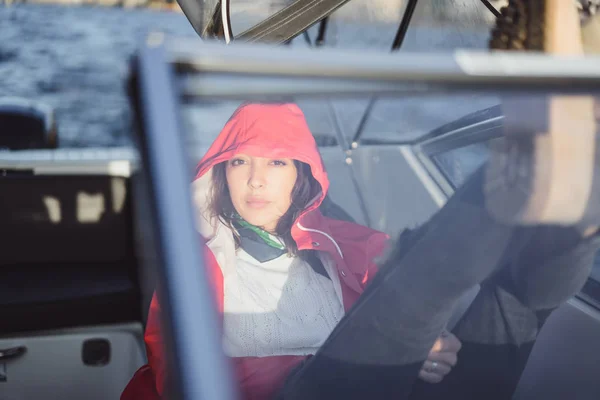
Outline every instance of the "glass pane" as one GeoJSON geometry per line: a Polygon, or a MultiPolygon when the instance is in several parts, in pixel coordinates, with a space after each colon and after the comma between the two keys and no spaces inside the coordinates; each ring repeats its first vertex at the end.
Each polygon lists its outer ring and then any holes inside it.
{"type": "MultiPolygon", "coordinates": [[[[490,142],[479,142],[437,154],[432,157],[438,167],[454,187],[460,187],[467,179],[471,175],[489,159],[490,151],[490,142]]],[[[503,139],[494,139],[498,141],[503,139]]]]}
{"type": "MultiPolygon", "coordinates": [[[[163,357],[158,331],[166,316],[148,304],[156,287],[155,270],[181,267],[164,261],[176,259],[178,247],[204,251],[208,270],[178,282],[182,288],[199,277],[212,286],[221,318],[201,326],[214,329],[236,368],[233,385],[249,398],[272,398],[274,389],[294,384],[291,373],[308,374],[318,365],[317,378],[303,380],[309,387],[286,387],[290,392],[316,393],[325,386],[339,398],[388,398],[389,393],[434,387],[448,398],[469,398],[453,391],[483,390],[477,398],[491,398],[504,388],[510,398],[543,321],[541,310],[563,307],[588,278],[585,262],[600,245],[598,236],[581,237],[580,232],[594,232],[599,202],[597,160],[599,110],[591,111],[593,93],[583,98],[552,98],[550,136],[547,120],[537,121],[536,102],[522,94],[520,109],[495,92],[410,93],[373,100],[369,97],[291,97],[286,105],[251,97],[234,100],[177,98],[178,105],[157,110],[138,133],[176,110],[183,132],[157,132],[164,138],[182,139],[190,175],[166,174],[166,180],[182,190],[178,205],[192,205],[193,215],[157,233],[152,224],[175,220],[159,213],[173,203],[153,201],[137,188],[177,163],[175,157],[144,172],[132,157],[110,157],[102,150],[77,151],[67,148],[129,145],[134,151],[132,115],[125,88],[131,59],[141,33],[151,29],[196,37],[183,14],[132,9],[20,4],[0,9],[0,94],[38,100],[55,110],[62,149],[25,152],[0,151],[0,216],[7,221],[0,280],[14,284],[0,293],[2,319],[13,326],[0,339],[0,350],[14,347],[14,337],[26,334],[36,342],[40,333],[75,328],[80,338],[89,325],[94,337],[100,324],[128,324],[133,330],[117,328],[128,349],[109,359],[121,383],[140,375],[148,377],[148,393],[162,387],[163,357]],[[508,151],[484,141],[432,154],[433,163],[424,163],[409,143],[452,121],[499,103],[512,123],[502,126],[507,139],[536,125],[536,140],[508,151]],[[551,154],[528,152],[549,138],[569,150],[551,154]],[[485,283],[467,314],[460,314],[460,301],[479,283],[485,283]],[[150,366],[134,376],[135,369],[145,362],[140,327],[146,323],[150,366]],[[458,192],[448,199],[434,178],[444,174],[458,192]],[[453,380],[470,386],[445,388],[449,372],[468,373],[453,380]],[[6,166],[6,157],[20,163],[18,171],[6,166]],[[520,222],[527,195],[529,220],[520,222]],[[348,150],[356,133],[362,134],[360,143],[348,150]],[[450,361],[440,354],[439,346],[451,353],[450,361]],[[578,220],[581,214],[591,217],[584,225],[578,220]],[[439,380],[439,385],[414,385],[439,380]],[[552,190],[535,190],[547,183],[552,190]]],[[[478,0],[420,0],[402,52],[450,51],[458,48],[485,49],[491,16],[478,0]]],[[[326,46],[367,51],[388,51],[407,1],[354,0],[331,17],[326,46]]],[[[545,385],[597,383],[597,317],[591,325],[557,324],[544,334],[555,335],[551,351],[537,348],[544,376],[548,366],[569,366],[562,379],[537,380],[545,385]],[[575,347],[573,363],[555,355],[556,343],[575,347]]],[[[231,1],[235,35],[282,9],[290,1],[231,1]]],[[[50,380],[32,376],[48,359],[27,357],[29,383],[46,382],[45,393],[63,392],[70,387],[57,368],[50,380]]],[[[203,320],[208,303],[191,301],[174,312],[179,323],[203,320]]],[[[0,384],[21,395],[15,370],[0,363],[0,384]]],[[[208,347],[192,346],[189,353],[174,353],[188,362],[208,347]]],[[[218,3],[214,0],[199,1],[208,18],[218,3]]],[[[591,279],[600,281],[600,255],[592,268],[591,279]]],[[[196,383],[206,386],[208,368],[198,371],[196,383]]],[[[143,107],[157,91],[140,91],[143,107]]],[[[206,336],[179,334],[206,345],[206,336]]],[[[124,385],[107,385],[116,398],[124,385]]],[[[292,46],[308,46],[302,36],[292,46]]],[[[179,146],[166,146],[176,157],[179,146]]],[[[316,26],[308,34],[314,42],[316,26]]]]}
{"type": "MultiPolygon", "coordinates": [[[[392,138],[387,141],[364,140],[349,153],[347,141],[361,118],[358,109],[369,105],[370,97],[316,97],[288,98],[284,104],[264,98],[237,102],[182,101],[186,125],[184,136],[191,168],[197,175],[189,189],[194,200],[197,230],[209,240],[208,246],[219,261],[217,268],[223,275],[224,321],[223,352],[237,358],[317,354],[335,328],[344,331],[339,322],[351,305],[337,289],[363,291],[366,269],[371,260],[379,265],[388,260],[387,278],[373,283],[373,292],[392,282],[402,313],[387,300],[381,303],[358,296],[358,301],[380,317],[377,327],[369,325],[370,317],[349,316],[381,344],[400,320],[404,329],[387,345],[404,351],[420,345],[423,351],[419,362],[424,362],[436,336],[420,341],[429,328],[442,330],[451,320],[453,307],[447,311],[445,322],[435,322],[434,315],[448,303],[467,296],[468,288],[487,279],[471,309],[453,330],[465,349],[472,338],[487,344],[485,349],[512,348],[517,353],[523,346],[507,334],[517,328],[526,330],[529,344],[537,336],[539,319],[531,300],[564,304],[588,278],[578,273],[589,268],[573,250],[583,251],[589,239],[596,245],[584,251],[597,252],[599,238],[572,237],[574,231],[552,223],[519,225],[514,207],[522,193],[512,185],[513,179],[546,179],[552,171],[529,168],[512,175],[513,164],[502,166],[507,137],[488,140],[489,130],[468,130],[469,145],[455,147],[464,131],[454,125],[450,134],[437,136],[431,163],[422,163],[411,144],[393,143],[398,138],[417,138],[458,119],[472,127],[465,114],[500,103],[505,116],[501,134],[521,131],[534,122],[528,107],[510,107],[515,97],[500,99],[497,93],[479,92],[470,95],[494,100],[484,104],[458,92],[441,94],[425,93],[389,96],[369,114],[373,138],[392,138]],[[453,197],[446,197],[433,177],[444,175],[457,190],[453,197]],[[280,339],[272,342],[270,329],[277,330],[280,339]],[[581,283],[574,288],[565,284],[571,278],[581,283]],[[324,321],[328,329],[316,328],[315,320],[324,321]],[[314,333],[309,341],[297,331],[314,333]],[[504,185],[502,194],[494,190],[498,185],[504,185]],[[420,305],[436,303],[431,310],[420,305]],[[450,294],[447,284],[457,289],[450,294]],[[443,150],[445,140],[451,147],[443,150]]],[[[368,346],[360,355],[342,338],[331,354],[357,366],[383,361],[385,356],[368,346]]],[[[573,129],[587,132],[590,147],[596,144],[590,126],[595,124],[591,97],[582,106],[590,124],[584,126],[566,116],[565,122],[573,129]]],[[[488,362],[475,351],[458,359],[476,369],[488,362]]],[[[522,362],[515,358],[501,368],[514,373],[522,362]]],[[[580,178],[574,170],[567,173],[566,188],[580,178]]],[[[564,96],[555,100],[567,104],[579,100],[564,96]]],[[[533,108],[534,99],[522,96],[519,100],[533,108]]],[[[524,146],[518,162],[522,163],[531,147],[524,146]]],[[[498,119],[496,113],[489,113],[490,121],[498,119]]],[[[409,386],[418,379],[418,367],[409,386]]],[[[382,380],[382,386],[399,384],[382,380]]]]}
{"type": "Polygon", "coordinates": [[[434,98],[430,96],[417,96],[393,99],[387,98],[379,99],[347,100],[331,101],[341,118],[344,134],[349,140],[353,140],[363,118],[365,119],[359,142],[372,143],[395,143],[415,140],[439,127],[476,112],[499,104],[499,99],[493,95],[473,94],[471,95],[458,95],[438,96],[434,98]],[[372,107],[368,112],[370,102],[373,102],[372,107]],[[397,118],[388,118],[393,114],[397,118]]]}

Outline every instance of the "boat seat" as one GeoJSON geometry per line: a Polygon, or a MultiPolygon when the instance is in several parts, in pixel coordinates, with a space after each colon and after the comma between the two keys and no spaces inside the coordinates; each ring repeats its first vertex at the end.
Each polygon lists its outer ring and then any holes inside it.
{"type": "Polygon", "coordinates": [[[3,245],[0,254],[0,280],[6,283],[0,293],[0,352],[14,354],[10,359],[0,360],[0,397],[9,399],[24,398],[74,398],[97,399],[117,398],[137,368],[145,362],[142,334],[138,265],[134,249],[132,211],[129,179],[104,175],[39,175],[23,173],[9,173],[0,179],[0,240],[3,245]]]}

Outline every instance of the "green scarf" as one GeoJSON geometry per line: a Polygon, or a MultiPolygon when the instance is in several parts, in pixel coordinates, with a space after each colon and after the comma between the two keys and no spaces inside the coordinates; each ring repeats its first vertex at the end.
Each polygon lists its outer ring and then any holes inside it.
{"type": "Polygon", "coordinates": [[[251,230],[257,234],[266,244],[270,246],[280,250],[284,250],[285,246],[278,240],[276,236],[275,236],[263,229],[257,226],[251,224],[244,220],[237,212],[234,216],[236,223],[242,227],[251,230]]]}

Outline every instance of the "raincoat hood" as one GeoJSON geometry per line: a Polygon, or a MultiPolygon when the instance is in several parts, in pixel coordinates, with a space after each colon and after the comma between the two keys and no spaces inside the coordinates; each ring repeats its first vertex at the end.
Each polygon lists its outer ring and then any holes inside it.
{"type": "Polygon", "coordinates": [[[199,179],[208,174],[214,165],[229,160],[240,153],[255,157],[272,158],[288,158],[309,164],[313,176],[322,187],[321,195],[310,206],[306,211],[318,208],[325,196],[329,187],[329,181],[317,145],[300,108],[294,104],[246,104],[239,107],[234,113],[198,165],[196,179],[199,179]]]}
{"type": "Polygon", "coordinates": [[[327,252],[340,261],[348,256],[353,259],[349,266],[359,279],[347,283],[356,291],[361,292],[360,284],[367,280],[366,268],[375,257],[381,254],[388,238],[385,234],[350,222],[333,220],[322,215],[319,208],[328,192],[329,180],[319,150],[301,109],[296,104],[272,104],[250,103],[239,107],[228,121],[197,166],[197,172],[192,188],[199,219],[197,226],[201,235],[207,240],[215,236],[220,228],[218,218],[211,214],[208,206],[212,187],[212,167],[222,162],[229,160],[238,154],[268,158],[289,158],[308,164],[315,179],[321,186],[321,193],[299,216],[292,226],[291,234],[297,245],[299,250],[314,249],[327,252]]]}

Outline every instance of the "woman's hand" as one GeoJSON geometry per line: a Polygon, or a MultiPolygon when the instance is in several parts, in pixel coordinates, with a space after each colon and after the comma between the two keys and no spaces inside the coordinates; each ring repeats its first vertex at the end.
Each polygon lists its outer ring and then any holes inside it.
{"type": "Polygon", "coordinates": [[[424,363],[422,368],[419,373],[419,377],[423,380],[430,383],[439,383],[451,370],[456,365],[457,359],[457,354],[462,346],[459,340],[450,332],[444,331],[436,341],[429,354],[427,359],[424,363]]]}

